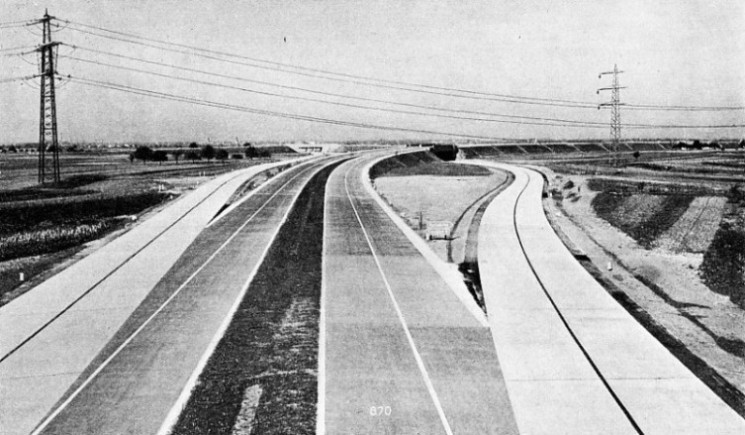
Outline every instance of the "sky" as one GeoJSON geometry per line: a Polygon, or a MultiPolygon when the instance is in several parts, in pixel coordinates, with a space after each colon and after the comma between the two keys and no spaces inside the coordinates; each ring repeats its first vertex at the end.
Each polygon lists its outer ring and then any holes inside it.
{"type": "MultiPolygon", "coordinates": [[[[700,106],[745,106],[745,3],[740,0],[667,0],[375,1],[94,0],[4,0],[0,5],[0,23],[40,18],[46,9],[60,20],[52,38],[61,42],[57,70],[60,75],[121,85],[184,97],[239,106],[239,111],[155,98],[63,80],[58,85],[57,101],[59,140],[68,142],[233,141],[335,141],[388,139],[549,138],[609,138],[610,127],[598,124],[595,128],[504,123],[523,119],[495,117],[488,114],[577,120],[608,124],[611,113],[593,106],[610,100],[609,92],[596,93],[597,88],[611,85],[611,77],[597,74],[620,66],[621,102],[629,104],[700,106]],[[246,57],[336,73],[483,93],[579,101],[593,103],[582,108],[527,104],[462,97],[483,95],[453,91],[418,92],[365,85],[361,79],[331,80],[304,69],[302,75],[270,68],[272,63],[248,61],[246,57]],[[170,45],[166,50],[99,36],[127,37],[80,25],[90,25],[152,39],[232,53],[244,57],[196,56],[193,50],[170,45]],[[245,112],[244,108],[376,126],[372,128],[344,126],[245,112]],[[318,92],[357,97],[353,99],[323,95],[318,92]],[[482,120],[453,119],[441,115],[478,118],[482,120]],[[123,70],[132,67],[160,75],[123,70]],[[216,73],[222,76],[199,74],[187,69],[216,73]],[[355,108],[348,105],[372,106],[382,110],[355,108]],[[113,57],[111,53],[151,62],[113,57]],[[412,131],[392,131],[384,128],[391,127],[412,131]],[[393,101],[396,105],[368,100],[393,101]],[[334,104],[306,100],[320,99],[334,104]]],[[[37,141],[39,109],[38,79],[0,83],[0,143],[37,141]]],[[[642,111],[621,107],[624,124],[697,125],[745,124],[745,111],[642,111]]],[[[743,129],[623,129],[623,137],[739,138],[745,136],[743,129]]],[[[39,26],[0,28],[0,49],[37,45],[41,40],[39,26]]],[[[35,53],[0,57],[0,80],[37,73],[35,53]]]]}

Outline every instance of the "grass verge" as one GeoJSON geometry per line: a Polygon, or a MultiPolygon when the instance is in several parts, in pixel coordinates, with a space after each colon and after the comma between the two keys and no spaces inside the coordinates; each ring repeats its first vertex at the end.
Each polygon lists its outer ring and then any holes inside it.
{"type": "Polygon", "coordinates": [[[745,230],[743,226],[745,222],[745,195],[736,187],[730,190],[725,215],[720,224],[709,247],[705,253],[699,269],[703,281],[712,291],[729,297],[733,303],[745,309],[745,230]]]}
{"type": "Polygon", "coordinates": [[[223,337],[199,378],[196,386],[174,429],[173,434],[230,434],[237,422],[245,428],[241,408],[246,391],[262,391],[254,412],[251,433],[272,434],[314,434],[316,424],[318,324],[319,317],[325,184],[331,172],[337,165],[331,165],[314,176],[301,194],[273,243],[223,337]]]}
{"type": "Polygon", "coordinates": [[[619,194],[608,191],[603,191],[596,195],[592,202],[592,206],[597,215],[633,238],[643,247],[651,249],[656,238],[674,225],[677,221],[686,211],[695,197],[690,195],[637,195],[619,194]],[[623,206],[631,199],[636,199],[634,207],[623,206]],[[649,208],[646,212],[640,213],[645,208],[649,208]]]}

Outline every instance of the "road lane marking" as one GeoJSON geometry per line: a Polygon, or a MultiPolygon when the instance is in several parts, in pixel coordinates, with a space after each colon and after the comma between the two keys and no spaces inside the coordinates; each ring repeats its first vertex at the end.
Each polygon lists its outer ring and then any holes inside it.
{"type": "Polygon", "coordinates": [[[34,429],[31,435],[37,435],[41,433],[94,379],[125,347],[129,345],[140,332],[185,288],[253,219],[253,218],[269,204],[287,185],[306,171],[299,171],[299,173],[291,178],[277,189],[277,191],[268,198],[261,207],[254,212],[214,253],[173,292],[169,298],[165,300],[155,312],[150,316],[93,372],[89,376],[74,392],[34,429]]]}
{"type": "MultiPolygon", "coordinates": [[[[272,234],[270,239],[254,267],[244,283],[239,294],[208,345],[194,370],[192,372],[177,400],[174,404],[157,432],[157,435],[166,435],[171,433],[197,382],[200,375],[226,331],[245,296],[250,285],[262,264],[281,228],[287,220],[297,200],[310,180],[319,172],[335,161],[333,160],[316,168],[308,179],[293,197],[290,205],[272,234]]],[[[305,172],[304,170],[298,176],[305,172]]]]}
{"type": "Polygon", "coordinates": [[[188,215],[205,202],[211,195],[231,181],[242,175],[236,174],[213,189],[211,193],[206,196],[185,212],[177,219],[157,234],[148,242],[129,256],[112,270],[86,290],[54,316],[46,322],[12,349],[0,358],[0,364],[7,359],[68,311],[75,305],[83,299],[101,284],[115,274],[136,256],[146,249],[158,239],[184,219],[188,215]]]}
{"type": "MultiPolygon", "coordinates": [[[[207,224],[205,228],[208,228],[220,221],[245,202],[252,198],[261,188],[269,183],[273,177],[269,177],[265,182],[261,184],[250,192],[246,194],[241,198],[223,210],[207,224]]],[[[290,165],[286,170],[290,170],[294,164],[300,165],[305,161],[313,160],[313,156],[286,161],[283,161],[268,165],[265,169],[259,172],[249,179],[247,182],[266,172],[285,165],[290,165]]]]}
{"type": "Polygon", "coordinates": [[[387,291],[392,302],[398,318],[402,325],[408,342],[411,348],[418,367],[421,373],[426,386],[447,435],[454,435],[450,426],[428,373],[421,357],[417,349],[412,336],[391,287],[383,270],[382,266],[373,246],[368,233],[355,206],[348,188],[348,175],[351,170],[348,170],[344,176],[344,187],[349,201],[362,230],[374,260],[384,282],[387,291]]]}
{"type": "Polygon", "coordinates": [[[319,337],[317,387],[316,433],[316,435],[325,435],[326,430],[325,423],[326,379],[326,315],[326,267],[327,243],[326,239],[328,234],[328,214],[329,190],[327,185],[324,194],[324,203],[322,249],[321,288],[319,312],[319,337]]]}

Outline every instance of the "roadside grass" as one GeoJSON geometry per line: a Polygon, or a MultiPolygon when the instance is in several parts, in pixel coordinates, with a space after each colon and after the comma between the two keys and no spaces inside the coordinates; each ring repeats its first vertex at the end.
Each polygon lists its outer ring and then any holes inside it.
{"type": "Polygon", "coordinates": [[[411,166],[394,168],[383,175],[386,176],[402,176],[423,175],[446,176],[488,176],[492,174],[491,171],[483,167],[475,165],[467,165],[457,164],[439,161],[434,161],[411,166]]]}
{"type": "Polygon", "coordinates": [[[737,187],[733,187],[729,193],[724,215],[709,247],[705,253],[699,269],[703,281],[712,291],[729,297],[733,303],[745,309],[745,195],[737,187]]]}
{"type": "Polygon", "coordinates": [[[64,226],[17,233],[4,237],[0,237],[0,261],[5,261],[23,257],[52,253],[82,244],[99,237],[110,230],[114,225],[113,220],[105,220],[96,223],[64,226]]]}
{"type": "Polygon", "coordinates": [[[325,185],[330,173],[338,165],[331,165],[314,176],[301,194],[267,254],[229,326],[203,371],[174,429],[173,434],[230,434],[236,424],[253,427],[251,433],[270,434],[310,434],[315,432],[317,392],[317,362],[325,185]],[[244,422],[241,407],[247,391],[262,391],[252,423],[244,422]]]}
{"type": "Polygon", "coordinates": [[[610,191],[602,191],[596,195],[592,202],[592,206],[597,215],[630,236],[646,249],[651,249],[657,237],[673,226],[686,211],[695,197],[690,195],[640,195],[620,194],[610,191]]]}
{"type": "Polygon", "coordinates": [[[409,168],[414,168],[422,164],[431,162],[440,161],[440,159],[427,150],[422,150],[424,151],[400,154],[393,157],[384,159],[373,166],[370,171],[370,178],[374,179],[382,176],[387,175],[393,171],[399,170],[400,171],[409,168]]]}

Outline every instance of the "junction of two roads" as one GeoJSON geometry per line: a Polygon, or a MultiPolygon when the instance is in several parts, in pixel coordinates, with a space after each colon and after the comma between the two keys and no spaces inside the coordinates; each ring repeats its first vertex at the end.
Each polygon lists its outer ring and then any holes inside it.
{"type": "Polygon", "coordinates": [[[373,164],[394,154],[390,151],[355,155],[321,156],[295,162],[243,199],[223,211],[223,206],[239,186],[267,167],[258,166],[218,177],[0,309],[0,434],[170,434],[201,373],[224,334],[295,202],[312,180],[324,171],[328,179],[319,199],[324,205],[322,272],[318,350],[317,433],[338,434],[705,434],[744,435],[745,422],[628,314],[576,261],[547,222],[541,202],[544,180],[535,170],[489,162],[467,161],[513,173],[514,181],[488,205],[478,231],[478,261],[488,317],[480,310],[452,270],[439,261],[372,188],[368,171],[373,164]]]}

